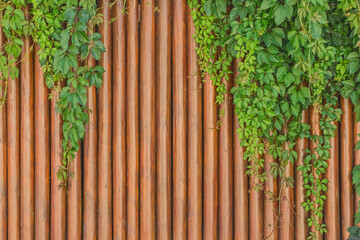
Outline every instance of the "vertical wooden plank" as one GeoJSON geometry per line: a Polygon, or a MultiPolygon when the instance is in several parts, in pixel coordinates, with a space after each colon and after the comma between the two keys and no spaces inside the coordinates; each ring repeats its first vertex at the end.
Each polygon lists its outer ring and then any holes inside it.
{"type": "Polygon", "coordinates": [[[188,55],[188,136],[188,240],[202,240],[202,162],[203,164],[202,157],[203,157],[202,150],[203,145],[202,132],[202,90],[201,86],[202,84],[200,74],[197,63],[196,44],[194,37],[195,31],[191,14],[190,15],[191,10],[187,7],[187,23],[188,55]]]}
{"type": "Polygon", "coordinates": [[[81,194],[81,190],[82,186],[81,181],[82,177],[81,174],[81,147],[76,154],[75,158],[72,161],[69,168],[71,174],[72,172],[74,177],[69,177],[68,181],[67,198],[67,239],[80,240],[82,235],[82,230],[81,199],[82,199],[81,194]]]}
{"type": "MultiPolygon", "coordinates": [[[[322,135],[320,128],[320,113],[318,113],[316,112],[314,107],[311,107],[310,110],[310,115],[311,135],[316,135],[320,136],[321,133],[322,135]]],[[[316,149],[318,145],[318,140],[314,141],[315,140],[309,142],[311,152],[317,156],[318,156],[316,149]]],[[[322,236],[319,231],[316,231],[314,224],[310,229],[310,231],[314,232],[317,238],[318,239],[322,238],[322,236]]],[[[312,165],[312,173],[315,178],[319,178],[321,176],[318,176],[314,167],[312,165]]],[[[312,202],[316,203],[315,202],[315,196],[312,194],[310,197],[312,202]]],[[[318,205],[314,203],[314,207],[318,207],[318,205]]],[[[315,190],[315,185],[314,188],[315,190]]]]}
{"type": "Polygon", "coordinates": [[[172,239],[171,218],[171,152],[172,148],[171,143],[171,128],[172,124],[171,119],[171,17],[171,1],[165,0],[158,1],[158,6],[161,10],[156,15],[156,50],[157,54],[156,91],[156,147],[157,151],[156,156],[156,207],[156,239],[172,239]]]}
{"type": "MultiPolygon", "coordinates": [[[[306,239],[308,235],[308,230],[307,219],[308,215],[304,208],[300,205],[305,201],[305,189],[303,186],[303,177],[301,171],[296,171],[295,176],[295,240],[301,240],[306,239]]],[[[296,163],[296,168],[304,164],[304,160],[306,156],[305,149],[309,149],[309,144],[308,139],[301,139],[299,138],[295,147],[296,153],[297,151],[298,157],[296,163]]],[[[309,123],[309,114],[307,110],[302,112],[302,122],[309,123]]]]}
{"type": "Polygon", "coordinates": [[[219,142],[219,240],[229,240],[233,239],[233,171],[232,173],[233,165],[233,149],[232,142],[233,144],[232,131],[233,131],[232,124],[232,100],[230,96],[230,93],[232,85],[232,78],[230,75],[230,81],[223,80],[226,88],[225,101],[222,105],[224,111],[224,115],[221,119],[222,123],[220,127],[219,142]]]}
{"type": "Polygon", "coordinates": [[[186,65],[186,21],[185,1],[180,1],[178,0],[173,2],[173,74],[173,239],[186,239],[187,203],[186,190],[187,172],[187,149],[186,142],[187,137],[186,106],[186,82],[187,78],[186,65]]]}
{"type": "MultiPolygon", "coordinates": [[[[83,170],[84,174],[84,189],[83,228],[83,240],[95,240],[97,231],[96,229],[97,217],[97,187],[98,183],[97,178],[97,169],[98,164],[97,155],[97,149],[98,145],[97,138],[97,104],[96,89],[94,85],[88,89],[88,96],[87,107],[93,111],[89,113],[89,123],[85,126],[84,149],[84,166],[83,170]]],[[[95,61],[93,58],[89,58],[88,63],[89,66],[95,66],[95,61]]]]}
{"type": "Polygon", "coordinates": [[[20,183],[20,126],[19,122],[20,118],[20,100],[19,91],[20,79],[10,79],[9,77],[8,81],[7,104],[7,122],[8,132],[7,136],[8,146],[8,151],[7,155],[9,160],[8,163],[8,239],[18,240],[20,237],[20,195],[19,197],[20,183]]]}
{"type": "MultiPolygon", "coordinates": [[[[235,110],[233,115],[234,123],[234,127],[233,131],[234,137],[234,240],[247,240],[249,237],[249,212],[248,205],[249,207],[248,198],[248,176],[246,175],[247,167],[247,161],[244,161],[243,154],[243,149],[240,145],[240,140],[237,132],[235,131],[239,128],[239,124],[237,118],[235,110]]],[[[236,83],[236,79],[238,72],[238,62],[234,60],[233,73],[234,71],[233,78],[234,76],[233,84],[235,87],[236,83]]]]}
{"type": "MultiPolygon", "coordinates": [[[[359,137],[360,131],[360,122],[356,122],[356,115],[354,112],[353,116],[354,128],[354,141],[353,145],[355,150],[356,143],[360,140],[360,135],[359,137]]],[[[359,208],[359,206],[360,196],[358,195],[357,194],[355,189],[353,187],[354,193],[354,206],[355,204],[354,213],[355,215],[359,208]]],[[[356,166],[360,164],[360,151],[359,149],[355,151],[354,152],[354,166],[356,166]]],[[[360,226],[360,224],[356,225],[359,226],[360,226]]]]}
{"type": "Polygon", "coordinates": [[[249,191],[250,191],[249,196],[249,228],[250,240],[262,240],[263,238],[263,213],[264,209],[263,208],[263,193],[260,191],[256,191],[254,190],[254,186],[260,181],[253,176],[250,176],[249,191]]]}
{"type": "Polygon", "coordinates": [[[8,220],[7,215],[7,153],[6,155],[7,146],[6,133],[7,135],[6,114],[6,107],[5,105],[1,108],[0,117],[0,226],[1,230],[0,235],[0,240],[6,240],[7,238],[7,224],[8,220]]]}
{"type": "Polygon", "coordinates": [[[218,166],[218,132],[216,126],[218,116],[217,113],[217,107],[215,103],[215,97],[216,95],[215,88],[212,84],[208,75],[205,76],[206,81],[204,84],[204,148],[204,162],[203,199],[203,239],[217,239],[218,231],[218,166]]]}
{"type": "MultiPolygon", "coordinates": [[[[327,226],[327,232],[325,235],[325,239],[328,240],[337,239],[341,239],[340,234],[340,200],[339,175],[339,132],[340,131],[336,130],[335,137],[330,139],[330,145],[333,147],[329,150],[330,152],[330,157],[328,161],[328,167],[325,178],[329,180],[327,194],[326,192],[327,199],[325,203],[325,223],[327,226]]],[[[338,128],[338,121],[332,124],[335,124],[338,128]]]]}
{"type": "Polygon", "coordinates": [[[155,0],[141,0],[140,43],[140,49],[143,49],[140,53],[140,239],[155,239],[155,173],[155,91],[155,19],[155,14],[154,12],[155,0]]]}
{"type": "Polygon", "coordinates": [[[138,3],[135,1],[127,1],[127,7],[128,13],[126,23],[126,45],[127,52],[126,67],[126,90],[127,94],[126,103],[126,121],[128,124],[126,129],[126,133],[127,183],[127,240],[135,240],[139,239],[139,189],[139,75],[139,38],[138,15],[138,3]]]}
{"type": "Polygon", "coordinates": [[[24,39],[24,44],[20,58],[22,59],[20,66],[20,115],[21,117],[20,122],[21,126],[20,137],[20,198],[20,239],[33,239],[34,235],[34,93],[33,58],[33,52],[31,48],[31,44],[30,39],[24,39]]]}
{"type": "Polygon", "coordinates": [[[53,90],[53,97],[51,101],[51,222],[50,220],[51,228],[50,239],[64,240],[66,235],[66,198],[65,189],[59,189],[60,182],[57,177],[57,173],[61,165],[61,162],[63,158],[62,147],[62,122],[60,114],[56,110],[56,103],[59,97],[59,93],[53,90]]]}
{"type": "Polygon", "coordinates": [[[354,207],[351,171],[353,167],[353,150],[354,152],[353,143],[353,118],[351,100],[342,98],[340,100],[343,113],[341,121],[340,140],[340,169],[341,203],[341,233],[342,239],[346,239],[349,237],[349,233],[345,230],[349,227],[353,225],[353,207],[354,207]]]}
{"type": "Polygon", "coordinates": [[[99,195],[98,204],[98,239],[106,240],[112,239],[112,179],[111,174],[112,164],[111,159],[112,141],[112,85],[111,81],[112,65],[111,50],[111,26],[109,23],[111,19],[110,12],[110,0],[100,1],[100,6],[101,12],[104,16],[104,22],[99,28],[103,43],[107,51],[103,53],[99,64],[104,67],[105,71],[103,78],[103,82],[99,92],[98,119],[99,119],[98,132],[98,157],[99,161],[98,166],[98,197],[99,195]]]}
{"type": "MultiPolygon", "coordinates": [[[[8,193],[7,172],[8,168],[7,149],[7,123],[6,119],[7,117],[7,113],[6,104],[4,104],[0,110],[0,230],[1,228],[0,236],[0,240],[7,240],[7,231],[8,213],[7,207],[8,193]]],[[[2,33],[2,29],[0,25],[0,47],[4,42],[4,37],[2,33]]],[[[0,93],[3,94],[3,92],[0,93]]]]}
{"type": "Polygon", "coordinates": [[[248,178],[246,174],[247,166],[247,162],[243,158],[243,149],[240,145],[240,140],[235,130],[239,128],[238,122],[235,116],[234,118],[234,127],[235,125],[234,134],[234,239],[239,240],[243,240],[249,239],[249,212],[248,205],[249,207],[248,198],[248,178]]]}
{"type": "MultiPolygon", "coordinates": [[[[294,191],[293,187],[287,186],[284,182],[279,184],[283,184],[281,193],[280,198],[280,215],[281,213],[279,224],[279,240],[294,240],[294,191]]],[[[285,168],[285,177],[289,177],[294,178],[294,165],[289,161],[285,168]]],[[[285,149],[289,149],[289,143],[285,143],[285,149]]],[[[284,132],[288,132],[285,127],[284,132]]]]}
{"type": "Polygon", "coordinates": [[[40,48],[36,44],[35,51],[35,58],[34,62],[35,68],[35,75],[34,79],[35,85],[35,239],[44,240],[49,239],[50,233],[49,228],[50,230],[50,138],[49,91],[45,83],[42,68],[39,62],[39,58],[37,54],[40,48]]]}
{"type": "Polygon", "coordinates": [[[0,240],[6,240],[7,238],[7,224],[8,220],[7,213],[7,197],[8,193],[7,188],[7,153],[6,155],[7,147],[7,138],[6,134],[7,134],[6,111],[6,107],[5,105],[1,108],[0,117],[0,226],[1,230],[0,235],[0,240]]]}
{"type": "Polygon", "coordinates": [[[125,46],[125,13],[121,13],[125,8],[123,1],[117,1],[113,9],[113,18],[117,18],[113,24],[113,44],[112,48],[113,58],[113,211],[113,223],[114,239],[120,240],[122,239],[126,239],[126,153],[125,149],[126,139],[125,140],[126,130],[126,98],[125,73],[126,69],[125,62],[126,51],[125,46]]]}
{"type": "MultiPolygon", "coordinates": [[[[264,186],[264,227],[263,225],[264,231],[264,237],[269,240],[274,239],[272,240],[278,239],[278,208],[279,202],[273,198],[278,196],[277,181],[271,174],[271,163],[276,162],[270,154],[266,152],[264,155],[265,164],[264,166],[264,170],[268,179],[265,181],[264,186]]],[[[269,143],[264,143],[267,144],[269,143]]]]}

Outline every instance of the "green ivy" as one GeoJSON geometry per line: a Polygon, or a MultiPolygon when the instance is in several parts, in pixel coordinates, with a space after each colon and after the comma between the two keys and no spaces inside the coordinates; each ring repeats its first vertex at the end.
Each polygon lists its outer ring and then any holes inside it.
{"type": "MultiPolygon", "coordinates": [[[[195,38],[198,45],[197,53],[203,78],[207,73],[217,88],[218,97],[216,102],[220,103],[225,90],[221,86],[221,78],[227,79],[230,73],[230,66],[235,58],[238,63],[238,74],[235,87],[231,90],[239,127],[238,132],[244,152],[244,160],[249,162],[247,174],[254,176],[258,180],[252,189],[257,191],[262,190],[265,181],[270,177],[279,177],[282,184],[292,186],[294,181],[291,176],[286,175],[285,167],[289,164],[294,164],[298,156],[294,148],[298,138],[308,138],[313,147],[306,150],[306,156],[303,165],[298,167],[303,176],[303,184],[306,191],[306,198],[302,205],[306,211],[310,212],[308,223],[310,229],[308,239],[316,239],[317,233],[323,234],[327,231],[323,219],[323,213],[328,181],[324,177],[328,166],[330,139],[335,136],[336,127],[333,123],[340,119],[341,111],[337,106],[339,95],[352,99],[356,112],[360,112],[358,82],[358,72],[360,65],[359,41],[360,21],[358,13],[358,1],[292,0],[277,1],[272,0],[188,0],[196,30],[195,38]],[[312,126],[302,121],[302,112],[311,108],[319,117],[319,126],[312,126]],[[276,159],[271,165],[271,176],[265,176],[263,154],[268,154],[276,159]]],[[[360,169],[354,168],[354,182],[360,190],[360,169]]],[[[275,198],[280,201],[280,197],[275,198]]]]}
{"type": "Polygon", "coordinates": [[[349,234],[350,232],[350,238],[349,236],[348,240],[360,240],[360,228],[355,226],[348,228],[349,234]]]}
{"type": "MultiPolygon", "coordinates": [[[[351,50],[351,52],[347,57],[347,71],[352,77],[343,82],[343,86],[341,92],[342,95],[347,98],[350,98],[355,107],[354,111],[356,114],[356,122],[360,121],[360,67],[360,54],[359,50],[360,42],[359,35],[360,37],[360,17],[359,13],[360,7],[358,0],[343,0],[339,2],[339,7],[347,18],[347,20],[352,30],[351,35],[351,41],[354,46],[351,50]]],[[[352,178],[357,194],[360,195],[360,164],[354,167],[352,174],[352,178]]],[[[351,234],[350,239],[360,239],[359,236],[360,228],[355,226],[348,229],[351,234]]],[[[355,225],[360,224],[360,208],[355,215],[355,225]]],[[[356,145],[355,150],[360,150],[360,142],[357,142],[356,145]]]]}
{"type": "Polygon", "coordinates": [[[51,98],[55,92],[59,93],[56,109],[61,115],[63,120],[63,156],[62,165],[58,171],[57,176],[61,182],[61,186],[66,187],[69,171],[69,166],[80,146],[80,142],[84,136],[85,126],[88,122],[90,109],[86,108],[88,87],[95,85],[97,89],[101,86],[104,70],[100,65],[93,67],[87,65],[86,60],[91,57],[100,61],[101,53],[106,50],[101,41],[101,34],[92,31],[96,26],[102,22],[102,16],[98,12],[96,0],[11,0],[9,1],[0,1],[1,26],[6,39],[0,53],[0,69],[1,75],[0,80],[3,86],[0,104],[4,104],[6,97],[6,89],[8,78],[14,79],[18,77],[19,71],[17,67],[23,44],[23,39],[31,37],[40,48],[38,53],[40,62],[43,68],[45,81],[52,93],[51,98]]]}

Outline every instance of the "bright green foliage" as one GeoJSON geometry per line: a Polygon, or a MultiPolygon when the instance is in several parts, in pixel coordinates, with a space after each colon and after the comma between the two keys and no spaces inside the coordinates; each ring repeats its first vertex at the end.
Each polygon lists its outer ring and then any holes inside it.
{"type": "Polygon", "coordinates": [[[87,88],[94,85],[98,88],[101,86],[104,69],[100,66],[88,66],[86,60],[92,57],[98,61],[105,49],[100,39],[100,34],[92,31],[95,26],[102,22],[101,15],[97,13],[96,0],[79,1],[75,0],[26,0],[0,1],[1,21],[1,26],[7,40],[3,46],[2,52],[0,52],[0,71],[2,75],[1,81],[4,86],[1,102],[3,104],[6,97],[6,86],[8,78],[15,79],[19,73],[16,63],[19,59],[23,43],[22,39],[30,37],[40,46],[39,59],[43,68],[45,80],[49,89],[53,90],[51,97],[58,92],[57,111],[61,114],[63,121],[63,156],[62,165],[57,175],[62,182],[62,186],[66,187],[69,171],[69,166],[80,146],[80,140],[84,138],[85,126],[88,122],[87,95],[87,88]],[[28,17],[24,18],[26,13],[28,17]]]}
{"type": "Polygon", "coordinates": [[[222,81],[223,78],[228,80],[231,72],[229,68],[231,64],[232,59],[225,47],[227,45],[226,40],[229,38],[227,34],[229,27],[226,21],[226,8],[227,4],[223,1],[213,1],[201,0],[201,4],[196,1],[189,1],[189,4],[192,9],[198,9],[191,13],[194,20],[194,24],[197,29],[196,40],[198,45],[197,52],[199,59],[199,64],[204,80],[206,72],[215,87],[218,94],[216,97],[216,103],[220,104],[225,101],[224,94],[226,91],[224,83],[222,81]]]}
{"type": "Polygon", "coordinates": [[[23,44],[22,38],[24,34],[23,26],[27,26],[27,30],[30,25],[28,20],[25,19],[25,16],[22,10],[25,5],[25,1],[0,1],[0,10],[2,13],[1,26],[4,34],[6,38],[6,42],[1,46],[0,51],[0,82],[1,80],[0,89],[0,107],[4,104],[6,98],[7,92],[7,84],[8,78],[14,79],[18,76],[19,72],[18,68],[16,67],[17,61],[20,55],[23,44]]]}
{"type": "MultiPolygon", "coordinates": [[[[356,165],[352,171],[352,176],[353,183],[355,187],[356,191],[357,194],[360,195],[360,165],[356,165]]],[[[355,215],[355,225],[359,224],[360,222],[360,212],[358,211],[355,215]]],[[[359,229],[360,231],[360,228],[359,229]]]]}
{"type": "Polygon", "coordinates": [[[355,226],[351,227],[347,229],[350,234],[350,238],[349,236],[348,240],[360,240],[360,228],[358,227],[355,226]]]}
{"type": "MultiPolygon", "coordinates": [[[[360,7],[358,0],[341,0],[339,6],[339,7],[344,13],[352,30],[351,36],[352,44],[356,46],[350,50],[352,51],[347,57],[347,68],[348,72],[352,77],[343,82],[342,95],[347,98],[350,98],[355,107],[354,111],[356,114],[356,122],[360,121],[360,54],[359,50],[360,42],[360,17],[359,13],[360,7]]],[[[354,167],[352,174],[352,178],[357,194],[360,195],[360,164],[354,167]]],[[[360,228],[355,226],[348,229],[351,234],[350,239],[360,239],[360,228]]],[[[360,224],[360,210],[359,208],[355,216],[355,225],[360,224]]],[[[360,149],[360,142],[357,142],[356,145],[355,150],[360,149]]]]}
{"type": "MultiPolygon", "coordinates": [[[[230,63],[236,58],[238,65],[238,73],[235,86],[232,90],[235,112],[240,126],[237,130],[244,150],[244,157],[249,163],[247,174],[252,175],[257,180],[253,190],[262,190],[264,182],[271,176],[266,176],[263,170],[264,164],[263,154],[270,154],[275,160],[271,165],[271,175],[281,178],[281,182],[291,186],[293,181],[291,177],[286,175],[285,167],[297,160],[297,154],[294,148],[298,138],[308,138],[313,148],[307,150],[303,165],[297,169],[302,172],[306,194],[306,199],[302,205],[310,214],[307,225],[322,234],[327,232],[323,220],[323,213],[328,181],[324,176],[328,166],[330,139],[335,136],[336,127],[333,123],[340,119],[341,110],[337,108],[339,95],[352,99],[353,103],[358,106],[360,90],[357,77],[360,66],[360,55],[357,42],[360,30],[357,1],[293,0],[276,1],[272,0],[188,0],[189,6],[193,9],[192,14],[196,31],[196,40],[198,47],[199,64],[204,77],[208,73],[216,86],[222,83],[216,78],[228,75],[230,63]],[[311,107],[313,113],[319,115],[319,133],[302,119],[302,113],[311,107]]],[[[316,233],[310,231],[308,239],[316,239],[316,233]]],[[[221,88],[217,88],[219,95],[225,94],[221,88]]],[[[360,107],[356,107],[356,112],[360,112],[360,107]]]]}

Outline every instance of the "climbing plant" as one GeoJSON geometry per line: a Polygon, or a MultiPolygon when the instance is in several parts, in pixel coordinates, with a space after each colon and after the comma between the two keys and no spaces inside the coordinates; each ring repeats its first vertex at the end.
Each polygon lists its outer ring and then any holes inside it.
{"type": "MultiPolygon", "coordinates": [[[[360,42],[360,5],[358,0],[346,1],[342,0],[344,1],[340,1],[339,7],[347,18],[347,20],[352,30],[351,40],[354,46],[351,50],[351,53],[348,55],[347,60],[349,74],[351,74],[351,78],[345,79],[342,90],[342,95],[347,98],[350,98],[355,107],[354,106],[354,111],[356,114],[356,122],[360,121],[360,64],[360,54],[359,50],[360,42]]],[[[353,168],[352,175],[353,184],[354,184],[357,195],[360,195],[360,165],[358,165],[353,168]]],[[[349,239],[360,239],[360,227],[356,226],[352,226],[348,230],[351,234],[349,239]]],[[[358,225],[360,222],[360,207],[355,214],[355,225],[358,225]]],[[[355,146],[355,150],[360,150],[360,141],[358,141],[355,146]]]]}
{"type": "MultiPolygon", "coordinates": [[[[196,31],[195,38],[198,45],[197,52],[201,72],[204,79],[208,76],[216,87],[217,95],[216,102],[220,104],[224,98],[225,89],[221,79],[228,79],[232,62],[237,62],[238,73],[235,86],[231,91],[239,126],[238,132],[244,152],[244,160],[249,162],[247,174],[254,177],[253,190],[258,191],[263,189],[264,183],[269,177],[280,178],[281,185],[292,186],[294,180],[286,171],[286,166],[297,162],[297,153],[294,148],[299,137],[310,139],[310,148],[306,150],[306,156],[297,170],[302,173],[306,199],[301,205],[309,212],[308,225],[310,229],[308,239],[314,239],[327,232],[323,219],[323,212],[328,180],[324,177],[328,166],[330,139],[335,136],[336,127],[334,123],[340,119],[341,111],[338,107],[339,97],[350,98],[355,105],[356,119],[360,120],[359,89],[360,76],[359,71],[360,64],[359,45],[360,25],[359,4],[357,0],[285,0],[281,1],[271,0],[188,0],[196,31]],[[302,119],[302,113],[310,108],[314,118],[320,119],[316,125],[311,125],[302,119]],[[264,154],[271,155],[274,160],[271,164],[271,176],[264,174],[264,154]]],[[[353,181],[360,195],[360,167],[356,166],[353,172],[353,181]]],[[[358,212],[355,223],[359,223],[360,217],[358,212]]],[[[280,203],[281,197],[275,197],[280,203]]],[[[360,148],[359,142],[355,149],[360,148]]]]}
{"type": "Polygon", "coordinates": [[[88,121],[88,114],[90,110],[86,107],[88,87],[95,85],[97,89],[101,86],[104,69],[99,64],[93,67],[88,65],[86,60],[90,58],[100,60],[101,54],[105,49],[101,41],[101,35],[92,30],[102,22],[102,16],[98,11],[96,0],[0,0],[0,22],[2,31],[6,39],[0,50],[0,69],[1,93],[0,104],[3,105],[6,99],[7,83],[18,77],[19,73],[18,63],[23,59],[19,59],[24,43],[24,39],[31,38],[35,44],[39,45],[41,51],[37,52],[43,71],[46,84],[51,91],[50,98],[58,94],[56,109],[61,115],[63,120],[63,137],[62,141],[63,151],[63,161],[57,175],[61,182],[61,187],[66,187],[68,176],[70,175],[69,166],[80,146],[80,140],[84,138],[85,125],[88,121]]]}

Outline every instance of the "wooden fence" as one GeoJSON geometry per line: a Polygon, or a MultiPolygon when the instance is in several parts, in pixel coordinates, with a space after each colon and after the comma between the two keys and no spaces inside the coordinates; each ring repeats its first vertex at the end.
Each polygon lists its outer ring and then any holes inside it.
{"type": "MultiPolygon", "coordinates": [[[[106,71],[101,89],[98,93],[93,87],[89,89],[88,106],[93,111],[86,129],[86,137],[71,167],[74,177],[69,180],[68,192],[58,189],[59,182],[55,176],[61,161],[61,118],[55,111],[56,96],[50,101],[37,56],[32,52],[26,55],[32,43],[26,40],[19,79],[9,81],[7,102],[0,115],[0,240],[85,239],[113,240],[128,239],[183,239],[258,240],[270,235],[268,239],[305,240],[307,233],[307,215],[301,206],[304,196],[301,173],[295,170],[296,166],[289,166],[286,171],[296,179],[295,188],[283,188],[280,204],[269,201],[264,193],[248,191],[252,180],[245,175],[247,164],[242,158],[242,149],[235,131],[237,126],[230,95],[226,95],[225,112],[218,130],[218,107],[215,103],[215,89],[209,81],[203,82],[198,72],[191,16],[185,0],[142,0],[140,4],[131,0],[127,0],[127,15],[119,14],[122,8],[120,0],[110,11],[104,1],[100,3],[106,21],[110,21],[112,17],[121,15],[113,24],[103,24],[100,29],[107,52],[102,55],[101,63],[106,71]],[[279,206],[283,215],[278,221],[274,212],[279,206]]],[[[342,99],[340,105],[344,112],[336,137],[332,141],[331,158],[326,176],[329,180],[326,205],[324,212],[328,232],[324,239],[334,240],[347,238],[346,228],[352,225],[357,199],[351,183],[351,170],[354,164],[360,164],[360,151],[353,151],[360,125],[354,123],[351,103],[342,99]]],[[[315,132],[319,131],[318,116],[310,111],[303,114],[304,121],[310,122],[315,132]]],[[[308,141],[299,141],[296,147],[299,157],[296,165],[301,164],[308,141]]],[[[271,178],[264,187],[268,191],[278,192],[279,181],[271,178]]],[[[271,159],[265,155],[266,164],[265,171],[269,172],[271,159]]],[[[233,83],[231,79],[226,85],[229,91],[233,83]]]]}

